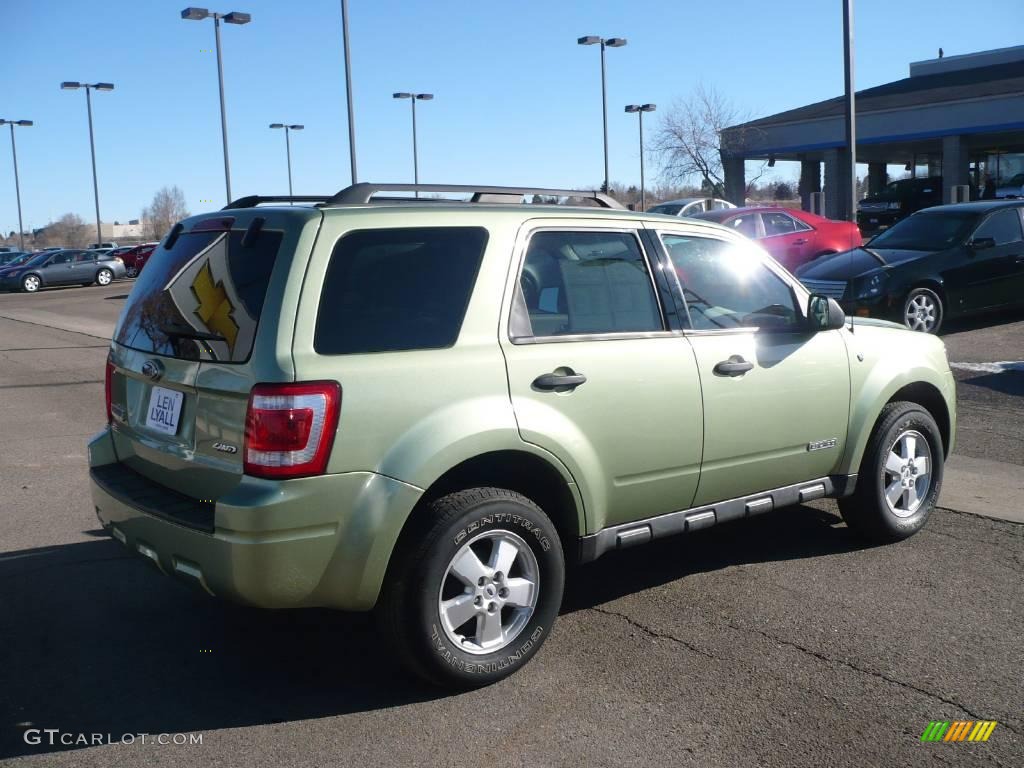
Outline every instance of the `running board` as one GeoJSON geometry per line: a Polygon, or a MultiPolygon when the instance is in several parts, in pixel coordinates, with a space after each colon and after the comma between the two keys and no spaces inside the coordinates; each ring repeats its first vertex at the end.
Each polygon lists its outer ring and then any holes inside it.
{"type": "Polygon", "coordinates": [[[580,541],[580,562],[592,562],[609,551],[644,544],[656,539],[710,527],[716,524],[761,514],[775,509],[826,497],[839,498],[853,493],[857,475],[831,476],[694,508],[673,512],[644,520],[631,522],[603,529],[595,534],[582,537],[580,541]]]}

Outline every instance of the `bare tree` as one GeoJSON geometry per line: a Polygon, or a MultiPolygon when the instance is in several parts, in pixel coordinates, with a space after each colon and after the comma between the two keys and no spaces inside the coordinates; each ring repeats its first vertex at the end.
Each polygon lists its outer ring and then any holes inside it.
{"type": "MultiPolygon", "coordinates": [[[[678,102],[663,114],[654,138],[654,151],[662,157],[662,174],[669,182],[684,183],[699,179],[701,189],[705,194],[724,195],[725,181],[720,152],[740,151],[756,129],[741,127],[750,118],[712,87],[698,85],[688,98],[678,102]],[[725,128],[741,126],[727,137],[722,134],[725,128]]],[[[747,181],[747,190],[751,190],[768,166],[764,163],[757,174],[747,181]]]]}
{"type": "Polygon", "coordinates": [[[144,236],[152,240],[160,240],[176,222],[190,215],[186,205],[184,194],[180,188],[176,186],[164,187],[157,191],[150,205],[142,210],[141,214],[144,236]]]}
{"type": "Polygon", "coordinates": [[[89,243],[90,230],[81,217],[73,213],[66,213],[56,221],[49,224],[44,230],[42,238],[47,245],[77,248],[83,247],[89,243]]]}

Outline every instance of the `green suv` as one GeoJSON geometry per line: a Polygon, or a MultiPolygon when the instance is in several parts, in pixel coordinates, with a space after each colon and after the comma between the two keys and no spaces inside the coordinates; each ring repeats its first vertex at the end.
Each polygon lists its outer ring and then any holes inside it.
{"type": "Polygon", "coordinates": [[[115,331],[106,368],[107,425],[89,444],[93,506],[109,534],[165,572],[219,597],[268,608],[315,606],[376,612],[397,656],[424,678],[463,688],[494,682],[526,664],[548,636],[560,606],[565,568],[615,550],[824,497],[836,497],[849,527],[876,540],[900,540],[922,528],[935,504],[955,430],[955,386],[941,341],[879,320],[846,320],[834,300],[812,294],[748,239],[711,223],[627,212],[602,194],[589,194],[589,206],[521,205],[523,195],[582,195],[578,192],[420,185],[417,193],[469,193],[467,202],[393,196],[408,186],[357,184],[327,198],[247,198],[173,226],[135,283],[115,331]]]}

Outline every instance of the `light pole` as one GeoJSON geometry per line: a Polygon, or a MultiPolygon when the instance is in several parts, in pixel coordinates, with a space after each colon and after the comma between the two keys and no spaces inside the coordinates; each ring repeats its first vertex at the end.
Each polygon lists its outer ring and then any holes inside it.
{"type": "MultiPolygon", "coordinates": [[[[421,93],[400,92],[392,94],[394,99],[410,99],[412,108],[412,129],[413,149],[414,171],[414,184],[418,184],[418,162],[417,143],[416,120],[416,101],[421,100],[425,101],[434,99],[434,95],[429,93],[421,93]]],[[[415,193],[418,198],[418,191],[415,193]]]]}
{"type": "Polygon", "coordinates": [[[20,185],[18,173],[14,128],[16,125],[20,127],[28,127],[33,125],[33,121],[27,120],[10,120],[0,119],[0,126],[5,124],[10,125],[12,154],[15,179],[17,208],[18,212],[18,229],[20,248],[21,251],[25,251],[24,242],[21,203],[20,202],[20,185]]]}
{"type": "Polygon", "coordinates": [[[90,84],[73,81],[65,81],[61,83],[61,89],[73,90],[85,87],[87,99],[87,107],[92,165],[97,233],[97,245],[99,246],[102,242],[101,221],[98,194],[98,186],[92,117],[91,104],[91,90],[95,89],[99,91],[112,91],[115,86],[111,83],[100,83],[90,84]]]}
{"type": "Polygon", "coordinates": [[[607,109],[605,64],[605,48],[610,47],[614,48],[626,46],[627,42],[626,38],[602,38],[598,36],[584,36],[577,39],[578,45],[600,45],[602,104],[604,152],[604,177],[603,192],[607,193],[609,185],[608,136],[607,109]]]}
{"type": "Polygon", "coordinates": [[[285,133],[288,177],[288,190],[289,196],[292,196],[292,178],[290,156],[290,144],[289,133],[293,130],[301,130],[305,127],[300,124],[295,124],[291,125],[280,123],[271,123],[268,128],[275,129],[284,129],[285,133]]]}
{"type": "Polygon", "coordinates": [[[224,14],[211,12],[204,8],[189,7],[181,11],[181,18],[188,20],[203,20],[211,16],[214,21],[220,104],[226,192],[228,203],[232,202],[226,116],[220,30],[220,20],[223,19],[225,23],[243,25],[251,22],[251,14],[235,11],[224,14]]]}
{"type": "Polygon", "coordinates": [[[643,113],[648,112],[652,112],[656,110],[656,104],[649,104],[639,105],[628,105],[624,108],[626,113],[638,113],[639,125],[640,165],[640,174],[641,212],[646,210],[644,166],[643,131],[643,113]]]}
{"type": "Polygon", "coordinates": [[[843,213],[847,220],[855,222],[857,206],[856,153],[856,109],[855,105],[853,29],[853,0],[843,0],[844,64],[844,111],[845,139],[848,150],[849,172],[848,189],[849,201],[843,213]]]}
{"type": "Polygon", "coordinates": [[[357,182],[356,153],[354,115],[354,110],[351,75],[348,17],[348,5],[347,0],[341,0],[341,6],[346,90],[351,176],[351,182],[354,186],[357,182]]]}

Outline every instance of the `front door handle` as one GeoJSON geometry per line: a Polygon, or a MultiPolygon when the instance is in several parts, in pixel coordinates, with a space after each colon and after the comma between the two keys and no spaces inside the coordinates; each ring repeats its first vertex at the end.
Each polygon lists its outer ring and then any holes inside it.
{"type": "Polygon", "coordinates": [[[587,381],[586,376],[582,374],[577,374],[570,369],[566,369],[570,372],[566,374],[547,373],[540,375],[533,381],[532,385],[535,389],[545,391],[553,391],[559,389],[567,389],[572,390],[587,381]]]}
{"type": "Polygon", "coordinates": [[[740,355],[733,355],[727,360],[719,362],[713,369],[715,374],[723,376],[739,376],[753,369],[754,367],[753,363],[745,360],[740,355]]]}
{"type": "Polygon", "coordinates": [[[808,243],[807,239],[805,239],[801,238],[794,241],[793,242],[794,245],[802,245],[808,243]]]}

